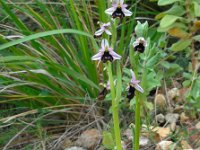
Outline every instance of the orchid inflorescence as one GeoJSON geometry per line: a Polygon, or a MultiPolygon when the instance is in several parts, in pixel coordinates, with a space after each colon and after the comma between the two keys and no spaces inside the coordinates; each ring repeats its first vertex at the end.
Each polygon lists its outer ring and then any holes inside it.
{"type": "MultiPolygon", "coordinates": [[[[98,66],[100,62],[107,63],[108,61],[113,62],[114,60],[118,60],[122,57],[115,52],[114,51],[112,47],[110,47],[107,39],[102,39],[101,44],[101,48],[100,48],[98,53],[93,56],[92,55],[92,60],[96,60],[100,61],[98,62],[98,66]]],[[[132,15],[132,12],[125,8],[128,6],[125,3],[124,5],[124,0],[118,0],[118,1],[113,3],[111,8],[107,8],[109,9],[105,10],[105,13],[111,15],[113,19],[118,18],[122,19],[123,17],[132,15]]],[[[135,91],[135,89],[142,93],[144,92],[142,88],[138,85],[139,81],[137,80],[136,79],[133,71],[131,69],[132,79],[130,85],[128,89],[128,93],[127,97],[128,99],[132,99],[134,95],[135,91]]],[[[108,35],[112,35],[112,34],[109,29],[111,25],[110,21],[106,23],[98,22],[100,25],[100,29],[97,30],[94,35],[95,37],[99,37],[103,35],[104,33],[108,35]]],[[[146,47],[147,47],[147,43],[145,39],[142,37],[138,37],[133,44],[133,47],[135,51],[139,51],[137,52],[143,53],[146,47]]]]}
{"type": "MultiPolygon", "coordinates": [[[[108,84],[104,85],[104,89],[99,93],[98,99],[101,100],[105,98],[105,96],[109,90],[111,91],[112,101],[113,115],[114,133],[115,131],[117,149],[121,150],[122,149],[119,125],[118,110],[117,106],[120,100],[119,99],[115,94],[115,88],[114,86],[115,84],[113,80],[112,73],[112,68],[111,63],[115,61],[116,60],[120,60],[121,56],[114,51],[114,48],[109,45],[109,39],[105,39],[113,34],[114,38],[115,32],[110,33],[110,27],[114,28],[115,27],[115,23],[111,22],[105,22],[107,23],[99,22],[100,26],[100,28],[95,32],[94,37],[103,37],[102,41],[101,42],[101,47],[98,52],[98,53],[91,57],[92,60],[97,60],[98,62],[98,67],[101,61],[102,62],[106,65],[106,67],[108,74],[109,79],[108,84]]],[[[124,0],[115,0],[117,1],[113,2],[112,7],[105,10],[105,13],[112,16],[114,22],[116,18],[121,19],[122,19],[126,16],[131,16],[132,12],[127,9],[127,5],[125,3],[124,5],[124,0]]],[[[134,96],[136,90],[141,93],[145,93],[144,92],[143,88],[139,85],[140,81],[136,79],[136,76],[133,70],[130,70],[132,77],[128,87],[128,92],[127,97],[130,101],[134,96]]],[[[145,39],[143,37],[139,37],[131,45],[134,50],[136,55],[139,54],[136,52],[142,53],[144,52],[146,47],[147,47],[147,43],[145,39]]],[[[138,128],[138,121],[136,130],[140,130],[138,128]]],[[[137,135],[136,139],[139,139],[139,136],[137,135]]],[[[118,62],[117,66],[119,66],[118,69],[120,65],[118,62]]],[[[121,76],[119,72],[117,75],[121,76]]],[[[137,116],[138,114],[138,110],[136,112],[137,116]]],[[[137,142],[136,147],[139,145],[137,142]]],[[[116,79],[120,79],[121,82],[120,77],[116,79]]],[[[136,97],[137,101],[138,103],[138,97],[137,99],[136,97]]],[[[111,30],[114,31],[116,30],[111,30]]],[[[120,88],[122,87],[117,87],[120,88]]]]}

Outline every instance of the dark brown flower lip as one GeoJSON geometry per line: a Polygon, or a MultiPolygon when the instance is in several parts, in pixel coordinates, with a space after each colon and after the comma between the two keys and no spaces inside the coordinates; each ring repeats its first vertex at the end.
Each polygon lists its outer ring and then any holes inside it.
{"type": "Polygon", "coordinates": [[[130,101],[135,95],[135,90],[137,89],[133,88],[135,87],[130,84],[129,87],[128,94],[127,92],[127,97],[130,101]]]}
{"type": "Polygon", "coordinates": [[[138,43],[140,44],[136,46],[135,45],[134,50],[139,52],[142,53],[144,52],[145,48],[144,44],[142,43],[138,43]]]}
{"type": "Polygon", "coordinates": [[[113,12],[112,17],[114,18],[118,18],[123,19],[121,18],[125,17],[125,15],[122,10],[121,6],[118,6],[116,10],[113,12]]]}
{"type": "Polygon", "coordinates": [[[112,56],[109,52],[110,51],[105,51],[102,57],[101,56],[101,60],[104,64],[105,63],[108,61],[112,62],[113,61],[113,57],[112,56]]]}

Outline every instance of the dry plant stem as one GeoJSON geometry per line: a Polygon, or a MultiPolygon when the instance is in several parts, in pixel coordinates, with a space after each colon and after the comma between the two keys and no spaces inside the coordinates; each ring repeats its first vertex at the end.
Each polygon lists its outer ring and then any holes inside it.
{"type": "MultiPolygon", "coordinates": [[[[194,40],[192,40],[191,47],[191,59],[192,67],[192,71],[195,71],[196,64],[195,51],[194,44],[194,40]]],[[[187,19],[190,20],[194,20],[195,19],[190,13],[190,9],[191,1],[190,0],[186,0],[185,2],[186,10],[187,19]]],[[[188,27],[189,29],[189,31],[191,35],[195,34],[195,31],[193,31],[192,26],[190,23],[188,27]]]]}
{"type": "Polygon", "coordinates": [[[167,103],[169,107],[169,111],[172,112],[172,106],[170,100],[168,96],[166,83],[165,79],[163,80],[164,84],[164,89],[166,94],[167,102],[167,103]]]}
{"type": "MultiPolygon", "coordinates": [[[[157,86],[156,92],[155,96],[156,95],[154,99],[154,104],[155,114],[154,115],[156,116],[157,112],[157,106],[156,101],[156,97],[158,93],[158,88],[157,86]]],[[[155,116],[156,123],[158,126],[157,116],[156,118],[155,116]]]]}
{"type": "Polygon", "coordinates": [[[192,70],[195,71],[196,65],[195,51],[194,42],[194,41],[193,39],[191,47],[192,51],[191,57],[192,65],[192,70]]]}
{"type": "Polygon", "coordinates": [[[118,103],[115,98],[116,98],[115,92],[114,83],[112,72],[111,64],[109,61],[106,67],[107,67],[108,76],[109,76],[110,87],[112,99],[112,110],[113,120],[114,128],[115,140],[117,148],[117,150],[122,150],[121,139],[119,124],[119,120],[118,107],[118,103]]]}

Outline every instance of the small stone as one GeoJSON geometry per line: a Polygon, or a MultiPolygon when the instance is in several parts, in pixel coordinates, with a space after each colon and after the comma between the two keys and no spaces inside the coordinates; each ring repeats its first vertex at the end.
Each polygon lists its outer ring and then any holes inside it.
{"type": "Polygon", "coordinates": [[[166,122],[170,123],[170,124],[174,122],[175,124],[177,122],[179,118],[179,114],[173,113],[169,113],[165,116],[166,122]]]}
{"type": "Polygon", "coordinates": [[[163,114],[158,114],[158,116],[157,114],[155,118],[158,123],[164,123],[165,122],[165,118],[163,114]]]}
{"type": "Polygon", "coordinates": [[[96,150],[107,150],[103,147],[101,147],[96,150]]]}
{"type": "MultiPolygon", "coordinates": [[[[127,150],[127,146],[125,142],[123,141],[121,141],[122,149],[123,150],[127,150]]],[[[114,150],[117,150],[117,147],[115,145],[114,150]]]]}
{"type": "Polygon", "coordinates": [[[170,101],[171,100],[172,101],[173,100],[177,97],[181,95],[180,94],[178,88],[174,88],[170,90],[167,92],[167,95],[170,101]]]}
{"type": "Polygon", "coordinates": [[[200,122],[199,122],[195,125],[196,129],[200,129],[200,122]]]}
{"type": "Polygon", "coordinates": [[[176,104],[183,104],[185,101],[185,96],[186,98],[185,94],[188,92],[188,88],[183,88],[179,89],[179,95],[175,100],[176,104]]]}
{"type": "Polygon", "coordinates": [[[184,106],[176,106],[173,111],[173,113],[178,113],[179,114],[183,112],[184,110],[184,106]]]}
{"type": "Polygon", "coordinates": [[[180,116],[180,121],[181,123],[185,123],[189,121],[189,117],[187,116],[186,115],[183,111],[180,116]]]}
{"type": "Polygon", "coordinates": [[[155,98],[155,103],[157,107],[162,107],[163,109],[166,105],[166,100],[163,94],[157,94],[155,98]]]}
{"type": "Polygon", "coordinates": [[[65,150],[86,150],[86,149],[79,147],[74,147],[76,146],[64,149],[65,150]]]}
{"type": "Polygon", "coordinates": [[[95,149],[95,148],[99,143],[100,142],[102,137],[100,131],[96,129],[92,129],[84,131],[76,142],[77,144],[78,145],[85,148],[89,150],[91,150],[95,149]]]}
{"type": "Polygon", "coordinates": [[[71,140],[69,139],[64,139],[61,146],[63,150],[64,149],[71,147],[73,144],[71,140]]]}
{"type": "Polygon", "coordinates": [[[150,144],[150,140],[146,137],[142,136],[140,138],[139,145],[142,147],[144,147],[150,144]]]}
{"type": "Polygon", "coordinates": [[[162,141],[158,143],[155,149],[156,150],[174,150],[176,145],[176,144],[171,141],[162,141]]]}
{"type": "Polygon", "coordinates": [[[132,129],[126,129],[123,134],[124,135],[126,136],[129,141],[132,141],[133,137],[132,133],[133,133],[132,129]]]}
{"type": "Polygon", "coordinates": [[[176,123],[174,122],[170,124],[169,127],[171,131],[175,131],[176,127],[176,123]]]}
{"type": "Polygon", "coordinates": [[[187,149],[192,149],[192,148],[188,143],[187,141],[183,140],[182,139],[181,144],[182,149],[186,150],[187,149]]]}

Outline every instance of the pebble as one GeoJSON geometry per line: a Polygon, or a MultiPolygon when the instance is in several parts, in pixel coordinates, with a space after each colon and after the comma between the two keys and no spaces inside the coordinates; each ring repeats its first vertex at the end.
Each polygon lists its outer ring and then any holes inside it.
{"type": "Polygon", "coordinates": [[[95,149],[95,148],[99,143],[100,142],[102,137],[100,131],[96,129],[89,129],[91,130],[87,130],[83,132],[76,142],[77,144],[78,145],[85,148],[89,150],[91,150],[95,149]]]}
{"type": "Polygon", "coordinates": [[[162,141],[158,143],[155,149],[156,150],[171,150],[175,149],[176,144],[171,141],[162,141]]]}
{"type": "Polygon", "coordinates": [[[180,121],[181,123],[185,123],[189,121],[189,117],[187,116],[186,115],[183,111],[180,116],[180,121]]]}
{"type": "Polygon", "coordinates": [[[173,100],[177,97],[181,95],[180,94],[178,88],[174,88],[170,90],[167,92],[167,95],[170,101],[171,100],[172,101],[173,100]]]}
{"type": "Polygon", "coordinates": [[[166,105],[166,100],[163,94],[157,94],[155,98],[155,103],[157,107],[162,107],[163,109],[166,105]]]}
{"type": "Polygon", "coordinates": [[[200,129],[200,122],[199,122],[195,125],[196,129],[200,129]]]}
{"type": "Polygon", "coordinates": [[[150,144],[150,140],[146,137],[142,136],[140,138],[139,145],[142,147],[144,147],[150,144]]]}
{"type": "Polygon", "coordinates": [[[179,118],[179,114],[175,113],[169,113],[165,116],[166,122],[167,122],[171,124],[172,123],[176,123],[177,122],[179,118]]]}
{"type": "Polygon", "coordinates": [[[76,146],[64,149],[65,150],[86,150],[86,149],[79,147],[74,147],[76,146]]]}
{"type": "Polygon", "coordinates": [[[155,115],[157,116],[155,117],[157,122],[160,123],[164,123],[165,121],[165,116],[162,114],[157,114],[159,115],[155,115]]]}

